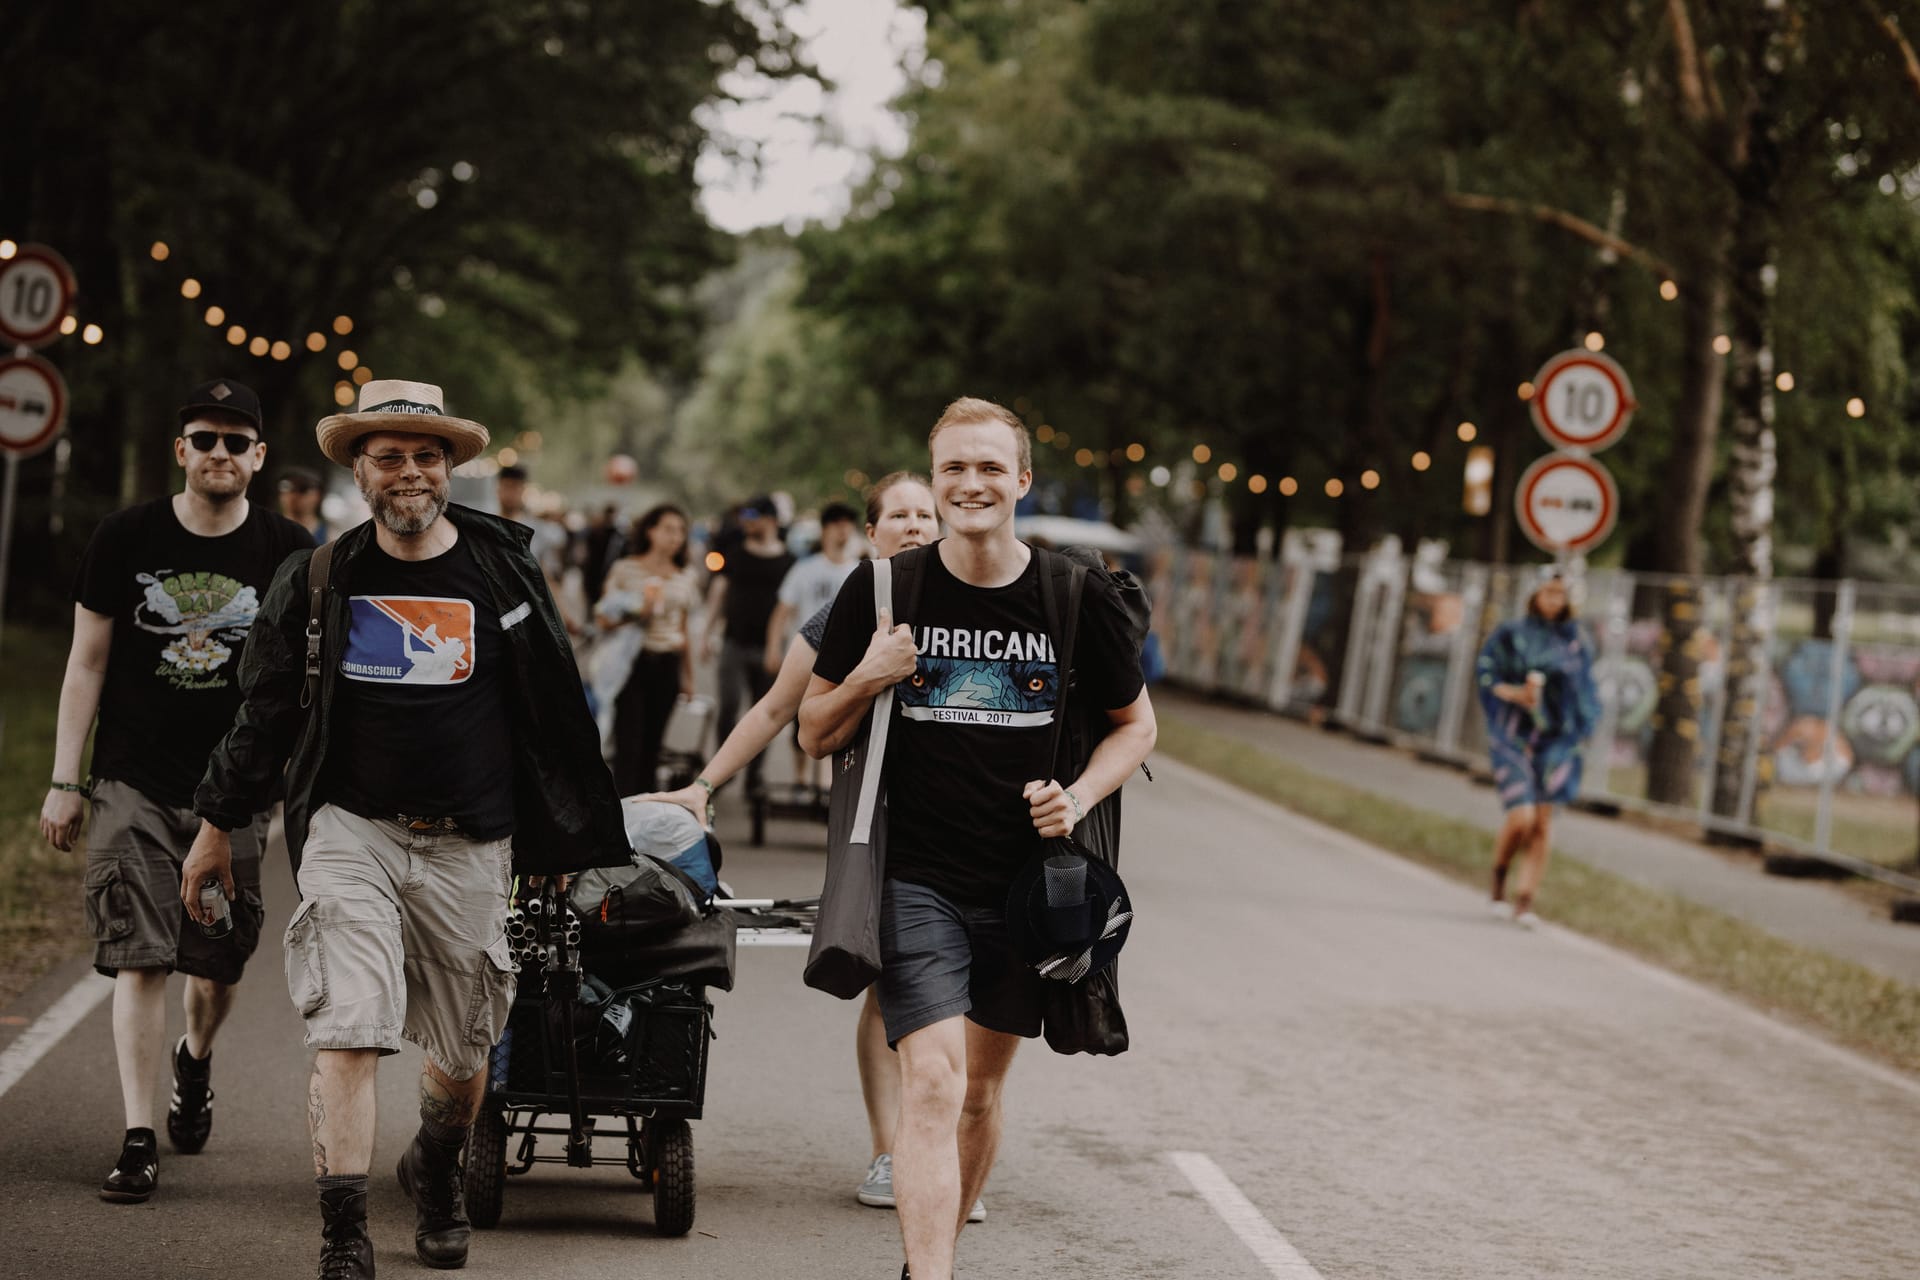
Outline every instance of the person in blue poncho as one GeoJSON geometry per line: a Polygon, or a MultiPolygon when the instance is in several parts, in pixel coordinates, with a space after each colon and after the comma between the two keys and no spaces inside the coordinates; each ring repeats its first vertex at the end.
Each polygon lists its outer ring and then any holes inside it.
{"type": "Polygon", "coordinates": [[[1592,673],[1592,644],[1577,623],[1562,570],[1550,566],[1543,571],[1522,618],[1498,625],[1483,647],[1477,660],[1477,686],[1487,723],[1493,775],[1505,815],[1495,846],[1491,885],[1493,909],[1530,928],[1538,921],[1531,907],[1549,861],[1551,808],[1572,801],[1580,790],[1583,742],[1599,721],[1599,701],[1592,673]],[[1522,865],[1510,908],[1505,897],[1508,873],[1517,855],[1522,865]]]}

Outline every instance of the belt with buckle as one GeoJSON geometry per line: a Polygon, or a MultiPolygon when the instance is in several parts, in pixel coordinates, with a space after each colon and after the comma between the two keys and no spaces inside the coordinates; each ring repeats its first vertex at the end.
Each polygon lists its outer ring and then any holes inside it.
{"type": "Polygon", "coordinates": [[[422,817],[400,814],[395,816],[395,820],[404,827],[413,831],[428,832],[457,833],[460,829],[456,819],[449,817],[422,817]]]}

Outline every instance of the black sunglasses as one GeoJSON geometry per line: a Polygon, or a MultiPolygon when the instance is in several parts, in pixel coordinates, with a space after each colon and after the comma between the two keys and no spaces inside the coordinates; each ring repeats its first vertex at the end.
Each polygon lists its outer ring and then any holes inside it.
{"type": "Polygon", "coordinates": [[[256,437],[239,432],[218,432],[210,430],[199,430],[184,434],[185,438],[195,450],[205,453],[212,453],[217,442],[224,442],[229,456],[236,457],[256,446],[259,442],[256,437]]]}

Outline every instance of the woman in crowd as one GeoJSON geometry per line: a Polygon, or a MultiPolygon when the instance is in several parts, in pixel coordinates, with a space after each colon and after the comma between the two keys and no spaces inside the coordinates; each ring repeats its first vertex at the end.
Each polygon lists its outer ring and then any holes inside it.
{"type": "MultiPolygon", "coordinates": [[[[831,609],[828,605],[806,620],[787,650],[777,678],[768,693],[746,713],[691,786],[647,798],[679,803],[704,820],[712,793],[745,767],[795,718],[808,683],[831,609]]],[[[898,1062],[889,1047],[873,988],[868,988],[856,1031],[856,1053],[872,1143],[870,1167],[856,1194],[860,1204],[893,1208],[891,1154],[899,1103],[898,1062]]],[[[877,557],[887,558],[905,548],[930,544],[939,534],[933,494],[926,478],[903,471],[885,476],[867,490],[865,534],[877,557]]],[[[969,1221],[984,1221],[985,1206],[977,1201],[970,1210],[969,1221]]]]}
{"type": "Polygon", "coordinates": [[[1494,910],[1529,928],[1538,922],[1532,908],[1549,859],[1551,808],[1571,802],[1578,795],[1582,768],[1582,743],[1599,721],[1599,702],[1593,678],[1591,644],[1578,625],[1561,569],[1543,569],[1523,617],[1499,625],[1485,643],[1477,662],[1478,689],[1486,717],[1492,768],[1505,817],[1495,843],[1491,887],[1494,910]],[[1522,862],[1510,909],[1505,901],[1508,872],[1517,855],[1522,862]]]}
{"type": "Polygon", "coordinates": [[[653,788],[661,745],[677,696],[691,696],[693,682],[687,618],[700,597],[687,571],[689,526],[686,514],[678,507],[663,504],[650,509],[635,522],[630,553],[611,565],[595,613],[602,628],[639,628],[641,641],[630,672],[614,703],[614,775],[618,792],[624,796],[653,788]]]}

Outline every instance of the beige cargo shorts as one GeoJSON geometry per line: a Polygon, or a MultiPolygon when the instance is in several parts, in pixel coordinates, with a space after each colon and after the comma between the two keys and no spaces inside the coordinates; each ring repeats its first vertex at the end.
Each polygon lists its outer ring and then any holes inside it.
{"type": "Polygon", "coordinates": [[[289,995],[305,1022],[305,1044],[312,1049],[376,1049],[384,1054],[398,1051],[402,1037],[421,1046],[436,1066],[456,1081],[480,1072],[504,1027],[515,989],[515,966],[504,931],[511,880],[511,840],[477,841],[457,832],[419,832],[394,821],[366,819],[329,804],[313,813],[297,877],[302,899],[284,936],[289,995]]]}

